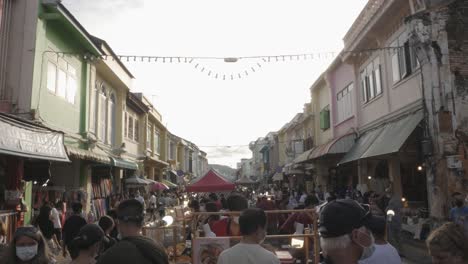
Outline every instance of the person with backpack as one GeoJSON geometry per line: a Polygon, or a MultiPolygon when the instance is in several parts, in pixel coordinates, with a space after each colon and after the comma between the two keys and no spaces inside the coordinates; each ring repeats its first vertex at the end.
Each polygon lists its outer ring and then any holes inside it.
{"type": "Polygon", "coordinates": [[[120,241],[101,255],[96,264],[125,264],[129,263],[148,264],[169,264],[168,256],[163,246],[157,242],[141,235],[142,229],[144,222],[144,209],[142,204],[138,201],[134,199],[130,199],[120,203],[117,209],[118,229],[121,237],[120,241]]]}

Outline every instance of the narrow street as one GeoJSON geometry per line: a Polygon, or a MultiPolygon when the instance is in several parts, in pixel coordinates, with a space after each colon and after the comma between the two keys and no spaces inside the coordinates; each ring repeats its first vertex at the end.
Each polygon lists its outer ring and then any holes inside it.
{"type": "Polygon", "coordinates": [[[299,1],[241,0],[233,1],[97,0],[0,0],[0,252],[0,263],[43,264],[93,263],[98,264],[209,264],[384,263],[431,263],[433,258],[445,263],[461,264],[468,254],[468,0],[355,0],[299,1]]]}

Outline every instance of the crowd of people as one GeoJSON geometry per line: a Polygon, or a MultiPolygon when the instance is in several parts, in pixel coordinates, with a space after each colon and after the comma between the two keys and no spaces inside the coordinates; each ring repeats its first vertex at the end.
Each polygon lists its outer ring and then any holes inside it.
{"type": "MultiPolygon", "coordinates": [[[[371,193],[362,194],[358,191],[339,193],[322,193],[320,187],[309,193],[284,189],[275,188],[259,190],[248,189],[225,193],[212,193],[200,195],[186,194],[191,212],[208,212],[204,214],[195,214],[189,223],[193,225],[187,230],[196,230],[198,236],[212,237],[241,236],[241,242],[223,251],[217,259],[217,264],[242,263],[281,263],[275,252],[275,243],[270,241],[265,242],[266,235],[285,234],[302,234],[305,229],[314,229],[314,219],[311,212],[317,216],[321,260],[325,263],[341,264],[350,263],[370,264],[375,263],[401,263],[401,242],[399,236],[401,229],[401,202],[388,188],[382,196],[371,193]],[[273,214],[267,211],[297,209],[294,213],[281,212],[273,214]],[[386,214],[389,210],[393,211],[391,218],[386,214]],[[240,212],[240,214],[231,214],[226,212],[240,212]]],[[[107,214],[92,222],[85,218],[82,212],[82,205],[78,203],[72,205],[72,213],[63,223],[59,204],[46,204],[41,208],[33,226],[25,226],[17,229],[11,242],[3,254],[1,263],[14,264],[37,264],[56,263],[59,256],[74,264],[169,263],[169,257],[161,241],[156,241],[142,235],[142,228],[147,223],[163,217],[166,208],[182,203],[183,197],[175,193],[166,193],[162,194],[150,193],[144,197],[136,191],[127,199],[119,201],[107,214]]],[[[468,239],[464,227],[466,223],[467,208],[463,200],[456,198],[450,214],[451,222],[442,225],[434,230],[426,240],[427,247],[434,263],[468,263],[468,239]]],[[[302,249],[292,253],[294,258],[303,260],[302,249]]],[[[187,232],[187,240],[192,238],[192,232],[187,232]]]]}

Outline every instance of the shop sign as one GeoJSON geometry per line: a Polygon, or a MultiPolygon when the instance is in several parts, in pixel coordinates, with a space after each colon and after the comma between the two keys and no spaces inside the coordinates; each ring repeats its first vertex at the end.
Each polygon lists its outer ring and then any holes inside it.
{"type": "Polygon", "coordinates": [[[17,125],[0,120],[0,145],[0,152],[8,154],[40,159],[64,161],[69,161],[63,143],[63,135],[60,133],[49,131],[38,127],[17,125]]]}

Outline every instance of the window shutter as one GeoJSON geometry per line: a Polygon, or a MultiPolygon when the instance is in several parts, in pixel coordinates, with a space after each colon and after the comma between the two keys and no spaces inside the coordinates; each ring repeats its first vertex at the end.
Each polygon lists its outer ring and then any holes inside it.
{"type": "Polygon", "coordinates": [[[392,71],[393,79],[394,83],[398,82],[400,79],[400,70],[399,65],[398,52],[395,52],[392,56],[391,60],[392,62],[392,71]]]}
{"type": "Polygon", "coordinates": [[[381,70],[381,66],[379,63],[375,69],[375,78],[376,84],[375,82],[376,91],[376,95],[378,95],[382,93],[382,85],[381,70]]]}
{"type": "Polygon", "coordinates": [[[125,111],[124,118],[124,137],[128,137],[128,119],[127,121],[128,117],[126,112],[125,111]]]}
{"type": "Polygon", "coordinates": [[[137,118],[135,118],[134,121],[135,125],[134,132],[134,140],[138,142],[139,142],[139,122],[137,118]]]}
{"type": "Polygon", "coordinates": [[[365,71],[361,72],[361,84],[362,96],[362,100],[363,102],[367,102],[367,96],[366,79],[365,72],[363,72],[365,71]]]}

